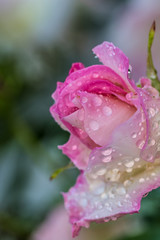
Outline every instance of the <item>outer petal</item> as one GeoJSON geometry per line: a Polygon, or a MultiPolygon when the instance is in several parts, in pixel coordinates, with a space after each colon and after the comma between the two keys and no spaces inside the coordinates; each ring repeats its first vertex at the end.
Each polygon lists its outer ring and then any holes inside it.
{"type": "Polygon", "coordinates": [[[146,137],[147,127],[144,111],[141,107],[137,111],[129,120],[118,127],[114,132],[107,146],[93,150],[90,156],[89,164],[87,170],[81,175],[76,184],[65,196],[65,205],[70,215],[70,220],[73,225],[73,236],[76,236],[82,225],[88,227],[89,222],[94,221],[98,222],[103,221],[115,220],[118,217],[125,214],[138,212],[140,208],[140,203],[143,196],[150,191],[160,186],[160,156],[156,154],[159,152],[160,146],[159,126],[157,126],[157,119],[160,119],[160,100],[152,98],[143,90],[140,94],[143,94],[144,104],[147,111],[147,117],[149,120],[149,136],[155,136],[156,140],[154,142],[150,140],[144,149],[144,146],[146,137]],[[152,155],[151,158],[147,157],[149,153],[152,155]]]}
{"type": "Polygon", "coordinates": [[[93,52],[94,52],[103,64],[115,71],[118,75],[122,77],[123,81],[124,88],[126,88],[130,90],[130,91],[134,91],[129,81],[128,77],[129,61],[127,57],[125,55],[119,48],[115,47],[112,43],[108,42],[104,42],[94,48],[93,47],[93,52]]]}
{"type": "Polygon", "coordinates": [[[91,150],[79,140],[76,136],[72,135],[71,134],[69,141],[65,144],[61,146],[58,147],[61,149],[62,149],[63,153],[68,156],[75,165],[81,170],[87,169],[86,168],[88,163],[89,157],[89,153],[90,155],[91,150]]]}
{"type": "Polygon", "coordinates": [[[69,75],[74,72],[80,70],[84,68],[84,65],[80,62],[75,62],[77,63],[73,63],[71,68],[69,72],[69,75]]]}

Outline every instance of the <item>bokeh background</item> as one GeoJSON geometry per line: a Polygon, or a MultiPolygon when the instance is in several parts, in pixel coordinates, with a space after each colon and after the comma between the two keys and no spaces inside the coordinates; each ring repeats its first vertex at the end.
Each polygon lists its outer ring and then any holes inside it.
{"type": "MultiPolygon", "coordinates": [[[[94,58],[91,49],[105,40],[110,41],[122,49],[129,58],[133,69],[132,75],[136,82],[140,76],[145,75],[148,31],[154,19],[158,25],[153,49],[153,59],[160,74],[160,0],[155,0],[26,0],[0,0],[0,240],[71,240],[71,231],[67,216],[63,206],[63,201],[61,193],[67,191],[75,182],[78,173],[77,169],[70,169],[60,175],[53,181],[48,180],[54,170],[66,165],[69,161],[56,146],[66,143],[69,134],[65,132],[54,122],[49,112],[49,107],[54,103],[50,96],[56,87],[56,82],[65,80],[72,62],[81,61],[88,66],[99,62],[94,58]]],[[[89,230],[83,229],[77,240],[144,240],[160,240],[160,189],[151,192],[142,202],[142,206],[139,214],[124,217],[114,222],[102,224],[92,224],[89,230]]]]}

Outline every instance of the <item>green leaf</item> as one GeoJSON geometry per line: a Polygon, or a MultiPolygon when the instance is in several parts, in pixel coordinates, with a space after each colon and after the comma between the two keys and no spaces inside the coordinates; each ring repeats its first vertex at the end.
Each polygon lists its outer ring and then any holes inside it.
{"type": "Polygon", "coordinates": [[[68,169],[75,168],[75,167],[72,162],[69,162],[69,164],[65,166],[54,171],[50,177],[50,181],[51,180],[55,179],[58,175],[68,169]]]}
{"type": "Polygon", "coordinates": [[[154,39],[156,27],[155,20],[152,24],[152,25],[149,32],[148,41],[148,49],[147,66],[147,77],[152,80],[152,86],[158,90],[159,92],[160,90],[160,83],[158,78],[157,71],[154,66],[152,57],[152,53],[151,50],[154,39]]]}

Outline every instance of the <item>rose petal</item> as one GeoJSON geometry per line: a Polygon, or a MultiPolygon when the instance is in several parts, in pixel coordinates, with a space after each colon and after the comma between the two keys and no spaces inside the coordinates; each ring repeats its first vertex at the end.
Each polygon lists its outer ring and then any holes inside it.
{"type": "Polygon", "coordinates": [[[59,146],[59,149],[62,149],[63,154],[67,155],[70,159],[76,166],[78,168],[81,170],[85,170],[88,163],[89,157],[89,153],[90,155],[91,150],[79,140],[76,136],[72,135],[71,134],[69,141],[65,144],[61,146],[59,146]]]}
{"type": "Polygon", "coordinates": [[[83,105],[84,111],[84,125],[85,131],[94,142],[99,145],[102,146],[106,145],[110,136],[111,136],[112,131],[119,125],[128,119],[133,115],[136,110],[135,107],[129,105],[113,96],[107,96],[105,97],[101,95],[98,95],[85,92],[81,92],[80,96],[82,107],[83,105]]]}
{"type": "Polygon", "coordinates": [[[132,87],[128,78],[129,61],[128,59],[125,55],[119,48],[115,47],[112,43],[108,42],[104,42],[94,48],[93,47],[93,51],[97,56],[103,64],[115,71],[118,75],[122,77],[123,80],[121,82],[125,89],[129,89],[130,91],[134,91],[134,89],[132,87]]]}
{"type": "Polygon", "coordinates": [[[122,95],[124,97],[126,93],[126,91],[122,88],[113,84],[112,82],[119,82],[120,76],[119,76],[109,68],[105,67],[107,66],[95,65],[97,66],[93,66],[86,68],[80,70],[75,72],[68,76],[68,77],[62,85],[57,89],[53,95],[55,97],[56,101],[55,106],[56,104],[56,108],[55,108],[58,113],[60,118],[61,118],[70,114],[76,110],[74,103],[74,99],[75,99],[79,90],[84,91],[100,94],[114,93],[118,95],[122,95]]]}
{"type": "Polygon", "coordinates": [[[160,160],[155,154],[160,150],[160,141],[159,132],[160,126],[154,125],[160,117],[159,108],[160,110],[159,100],[149,97],[143,89],[143,97],[147,111],[149,122],[149,136],[155,136],[157,141],[155,144],[148,142],[145,149],[143,149],[146,137],[146,122],[144,112],[140,107],[135,114],[127,121],[119,126],[113,133],[107,146],[95,149],[90,156],[89,164],[87,170],[81,175],[80,179],[73,188],[72,187],[66,195],[65,193],[65,205],[70,215],[70,220],[73,225],[73,236],[76,236],[81,226],[87,226],[92,221],[105,221],[114,220],[118,217],[125,214],[138,212],[140,208],[140,203],[143,196],[150,191],[160,186],[160,160]],[[149,154],[154,154],[151,159],[147,158],[146,152],[149,154]],[[153,107],[158,107],[158,111],[154,111],[153,107]]]}
{"type": "Polygon", "coordinates": [[[74,72],[80,70],[84,68],[84,65],[80,62],[76,62],[78,63],[73,63],[71,68],[69,72],[69,75],[74,72]]]}

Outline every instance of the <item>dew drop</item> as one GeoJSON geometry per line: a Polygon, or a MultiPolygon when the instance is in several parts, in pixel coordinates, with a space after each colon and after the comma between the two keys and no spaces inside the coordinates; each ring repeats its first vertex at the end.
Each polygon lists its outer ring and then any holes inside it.
{"type": "Polygon", "coordinates": [[[119,200],[117,203],[118,208],[119,207],[123,206],[122,205],[122,204],[119,200]]]}
{"type": "Polygon", "coordinates": [[[93,191],[94,194],[96,195],[100,195],[104,192],[105,188],[105,183],[103,182],[95,182],[91,187],[93,191]]]}
{"type": "Polygon", "coordinates": [[[101,176],[105,174],[106,173],[106,169],[104,168],[102,169],[101,169],[97,171],[97,175],[101,176]]]}
{"type": "Polygon", "coordinates": [[[120,195],[124,195],[126,193],[126,189],[124,187],[120,187],[116,189],[116,192],[120,195]]]}
{"type": "Polygon", "coordinates": [[[82,103],[87,103],[88,99],[85,97],[82,98],[82,103]]]}
{"type": "Polygon", "coordinates": [[[148,144],[149,142],[149,146],[154,146],[156,142],[154,141],[156,140],[153,139],[149,140],[148,144]]]}
{"type": "Polygon", "coordinates": [[[132,135],[132,138],[136,138],[137,136],[136,132],[135,134],[134,132],[132,135]]]}
{"type": "Polygon", "coordinates": [[[153,159],[153,155],[149,154],[146,156],[146,160],[148,161],[152,161],[153,159]]]}
{"type": "Polygon", "coordinates": [[[98,122],[97,122],[93,120],[90,122],[90,128],[94,131],[98,130],[99,129],[99,125],[98,122]]]}
{"type": "Polygon", "coordinates": [[[153,124],[153,129],[157,129],[158,128],[158,124],[159,123],[155,122],[153,124]]]}
{"type": "Polygon", "coordinates": [[[72,148],[72,150],[76,150],[77,149],[77,145],[73,145],[72,148]]]}
{"type": "Polygon", "coordinates": [[[110,162],[112,157],[110,156],[108,156],[104,158],[101,160],[105,163],[110,162]]]}
{"type": "Polygon", "coordinates": [[[99,76],[99,74],[97,73],[93,73],[93,77],[95,78],[98,78],[99,76]]]}
{"type": "Polygon", "coordinates": [[[145,182],[145,179],[144,178],[140,178],[139,181],[141,183],[145,182]]]}
{"type": "Polygon", "coordinates": [[[149,115],[150,117],[154,117],[156,113],[155,109],[151,107],[149,109],[149,115]]]}
{"type": "Polygon", "coordinates": [[[102,103],[102,101],[100,97],[96,97],[93,99],[95,106],[100,106],[102,103]]]}
{"type": "Polygon", "coordinates": [[[152,171],[151,176],[155,176],[157,175],[153,172],[152,171]]]}
{"type": "Polygon", "coordinates": [[[136,162],[140,161],[140,158],[136,158],[134,159],[135,161],[136,162]]]}
{"type": "Polygon", "coordinates": [[[137,143],[136,143],[138,148],[141,149],[142,149],[145,143],[145,141],[143,140],[138,140],[137,143]]]}
{"type": "Polygon", "coordinates": [[[130,161],[130,162],[125,163],[125,166],[129,168],[133,167],[134,165],[134,161],[130,161]]]}
{"type": "Polygon", "coordinates": [[[121,72],[125,72],[125,70],[124,65],[120,63],[118,66],[118,67],[121,72]]]}
{"type": "Polygon", "coordinates": [[[143,195],[143,198],[147,197],[149,193],[147,193],[143,195]]]}
{"type": "Polygon", "coordinates": [[[125,180],[124,182],[124,186],[129,186],[131,183],[131,181],[129,180],[125,180]]]}
{"type": "Polygon", "coordinates": [[[115,55],[115,53],[113,49],[111,47],[109,51],[109,56],[111,56],[111,57],[115,55]]]}
{"type": "Polygon", "coordinates": [[[80,200],[80,205],[84,207],[86,207],[88,202],[86,202],[88,201],[84,198],[80,200]]]}
{"type": "Polygon", "coordinates": [[[101,153],[105,156],[107,156],[111,154],[112,152],[112,148],[109,148],[105,150],[101,153]]]}
{"type": "Polygon", "coordinates": [[[103,111],[104,115],[109,116],[112,114],[112,109],[109,107],[105,106],[103,109],[103,111]]]}

